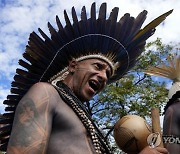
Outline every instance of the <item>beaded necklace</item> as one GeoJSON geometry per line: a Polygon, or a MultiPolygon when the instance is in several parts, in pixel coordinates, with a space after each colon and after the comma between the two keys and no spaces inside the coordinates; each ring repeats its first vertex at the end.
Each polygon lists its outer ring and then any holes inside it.
{"type": "Polygon", "coordinates": [[[56,87],[55,87],[63,100],[66,103],[70,106],[79,118],[83,124],[90,136],[91,136],[92,142],[94,146],[95,150],[97,154],[112,154],[111,150],[104,137],[101,133],[99,129],[96,126],[92,120],[87,110],[82,103],[74,94],[69,87],[64,84],[65,83],[59,82],[58,82],[56,87]]]}

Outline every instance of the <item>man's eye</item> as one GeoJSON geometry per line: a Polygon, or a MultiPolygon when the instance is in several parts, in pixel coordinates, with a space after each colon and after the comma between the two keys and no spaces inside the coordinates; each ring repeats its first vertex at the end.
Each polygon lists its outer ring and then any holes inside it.
{"type": "Polygon", "coordinates": [[[98,70],[101,70],[102,69],[102,65],[97,63],[96,65],[95,63],[95,65],[98,70]]]}

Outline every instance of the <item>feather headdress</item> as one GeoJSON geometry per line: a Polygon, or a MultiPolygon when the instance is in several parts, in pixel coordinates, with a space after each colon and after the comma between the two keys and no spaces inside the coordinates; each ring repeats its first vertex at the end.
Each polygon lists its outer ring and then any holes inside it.
{"type": "Polygon", "coordinates": [[[148,68],[149,69],[144,71],[146,74],[153,75],[161,76],[167,78],[171,79],[173,82],[173,84],[170,90],[169,89],[169,93],[168,95],[169,99],[172,98],[172,97],[176,92],[180,90],[180,56],[177,56],[175,53],[173,57],[174,58],[167,57],[167,62],[168,60],[169,65],[165,64],[160,66],[152,66],[148,68]]]}
{"type": "Polygon", "coordinates": [[[180,56],[177,57],[177,56],[175,53],[173,58],[167,57],[167,59],[169,64],[170,65],[164,64],[161,66],[152,66],[148,68],[149,69],[144,71],[146,74],[160,76],[171,79],[174,82],[180,82],[180,56]]]}
{"type": "Polygon", "coordinates": [[[140,29],[146,18],[147,11],[142,11],[136,18],[132,17],[127,12],[118,22],[117,19],[119,9],[117,7],[113,8],[108,18],[106,18],[106,3],[104,3],[100,6],[98,19],[96,17],[96,7],[94,2],[91,7],[90,16],[88,20],[85,7],[82,8],[81,13],[81,19],[79,22],[74,6],[72,9],[72,19],[73,23],[71,23],[66,11],[64,11],[64,18],[66,23],[65,27],[63,27],[57,15],[56,18],[57,28],[55,28],[48,22],[48,28],[52,37],[50,39],[40,28],[38,29],[41,35],[41,37],[34,32],[30,33],[29,41],[25,53],[23,53],[24,60],[20,59],[19,64],[25,69],[17,69],[12,84],[11,93],[13,94],[7,96],[7,98],[3,103],[8,106],[5,108],[6,112],[0,120],[0,124],[6,125],[0,129],[0,139],[1,141],[0,150],[6,150],[11,131],[16,107],[20,100],[32,85],[40,81],[45,82],[49,81],[52,77],[65,69],[68,65],[69,61],[73,58],[80,60],[84,59],[84,57],[94,57],[91,55],[96,55],[96,57],[106,61],[111,65],[115,75],[107,82],[110,83],[119,79],[130,69],[134,66],[140,54],[143,52],[146,41],[155,31],[155,27],[159,25],[168,15],[172,13],[172,10],[171,10],[155,19],[149,24],[142,29],[140,29]],[[116,63],[120,63],[119,67],[116,67],[116,63]]]}

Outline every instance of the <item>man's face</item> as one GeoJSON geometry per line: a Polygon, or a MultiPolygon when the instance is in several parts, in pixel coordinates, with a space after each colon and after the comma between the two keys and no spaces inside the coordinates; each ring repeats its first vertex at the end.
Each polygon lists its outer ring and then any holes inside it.
{"type": "Polygon", "coordinates": [[[111,70],[108,64],[105,62],[101,60],[97,59],[89,59],[77,63],[72,76],[71,81],[70,87],[78,98],[82,101],[86,101],[90,100],[93,96],[102,90],[106,84],[107,80],[110,78],[111,74],[111,70]]]}

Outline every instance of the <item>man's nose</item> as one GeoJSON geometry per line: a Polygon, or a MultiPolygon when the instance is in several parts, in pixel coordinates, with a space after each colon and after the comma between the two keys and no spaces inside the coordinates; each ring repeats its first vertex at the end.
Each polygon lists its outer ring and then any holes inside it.
{"type": "Polygon", "coordinates": [[[108,80],[107,76],[106,71],[100,71],[98,74],[98,79],[99,77],[100,81],[105,82],[108,80]]]}

